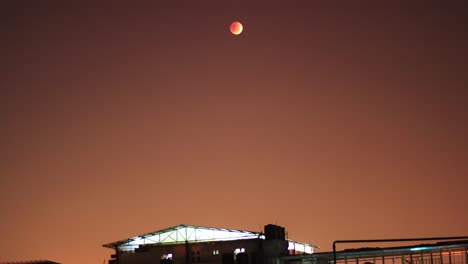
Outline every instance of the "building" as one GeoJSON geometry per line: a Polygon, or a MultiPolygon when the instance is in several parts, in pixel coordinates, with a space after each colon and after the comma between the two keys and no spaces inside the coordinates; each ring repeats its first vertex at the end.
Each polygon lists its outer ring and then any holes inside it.
{"type": "Polygon", "coordinates": [[[109,264],[144,264],[148,263],[157,264],[262,264],[276,263],[279,257],[292,255],[313,254],[316,247],[305,243],[289,240],[284,227],[269,224],[265,226],[264,233],[240,230],[186,225],[180,225],[114,242],[102,246],[115,250],[115,254],[112,255],[109,264]]]}

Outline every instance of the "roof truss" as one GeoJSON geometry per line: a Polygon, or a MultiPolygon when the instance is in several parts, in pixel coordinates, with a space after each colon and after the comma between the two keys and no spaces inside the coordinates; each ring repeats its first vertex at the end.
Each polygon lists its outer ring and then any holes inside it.
{"type": "Polygon", "coordinates": [[[154,232],[133,237],[126,240],[119,241],[104,245],[106,247],[114,248],[118,247],[119,249],[124,251],[133,250],[141,245],[150,244],[172,244],[190,242],[224,241],[229,240],[249,239],[258,238],[263,238],[263,234],[255,232],[206,227],[183,225],[173,227],[154,232]]]}

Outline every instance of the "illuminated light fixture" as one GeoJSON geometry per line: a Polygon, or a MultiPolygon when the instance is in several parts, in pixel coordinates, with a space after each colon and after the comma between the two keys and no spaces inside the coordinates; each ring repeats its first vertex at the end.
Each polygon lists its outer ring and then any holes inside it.
{"type": "Polygon", "coordinates": [[[418,251],[431,249],[428,247],[414,247],[416,248],[411,248],[410,251],[418,251]]]}
{"type": "Polygon", "coordinates": [[[313,247],[307,244],[292,241],[288,241],[288,250],[293,250],[297,252],[303,252],[309,254],[315,253],[313,247]]]}
{"type": "Polygon", "coordinates": [[[245,248],[236,248],[234,252],[235,254],[244,253],[245,252],[245,248]]]}

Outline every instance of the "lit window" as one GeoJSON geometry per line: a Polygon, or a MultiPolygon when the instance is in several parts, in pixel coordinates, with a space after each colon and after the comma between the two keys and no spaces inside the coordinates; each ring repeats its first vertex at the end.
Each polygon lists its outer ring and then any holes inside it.
{"type": "Polygon", "coordinates": [[[167,253],[169,254],[163,254],[161,257],[161,259],[168,259],[172,260],[173,254],[171,253],[167,253]]]}
{"type": "Polygon", "coordinates": [[[245,252],[245,248],[236,248],[234,252],[235,254],[244,253],[245,252]]]}
{"type": "Polygon", "coordinates": [[[213,250],[213,255],[219,255],[219,250],[213,250]]]}

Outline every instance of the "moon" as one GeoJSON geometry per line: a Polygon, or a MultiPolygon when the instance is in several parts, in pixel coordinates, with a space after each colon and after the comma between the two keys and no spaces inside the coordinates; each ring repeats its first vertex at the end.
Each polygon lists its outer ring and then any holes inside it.
{"type": "Polygon", "coordinates": [[[241,34],[241,33],[243,30],[243,26],[240,22],[237,21],[233,22],[230,26],[230,30],[232,34],[237,35],[241,34]]]}

